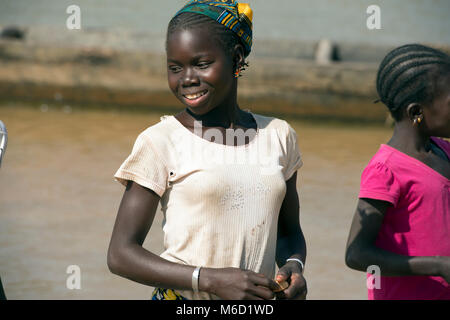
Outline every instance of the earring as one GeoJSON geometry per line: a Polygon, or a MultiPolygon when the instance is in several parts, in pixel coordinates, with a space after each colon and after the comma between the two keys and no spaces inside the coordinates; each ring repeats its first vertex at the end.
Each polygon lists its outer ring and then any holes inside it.
{"type": "Polygon", "coordinates": [[[247,67],[250,65],[246,62],[244,62],[238,66],[234,74],[235,78],[238,78],[242,76],[242,72],[246,70],[246,66],[247,67]]]}
{"type": "Polygon", "coordinates": [[[237,68],[234,74],[235,78],[238,78],[242,76],[242,67],[240,66],[238,67],[237,68]]]}

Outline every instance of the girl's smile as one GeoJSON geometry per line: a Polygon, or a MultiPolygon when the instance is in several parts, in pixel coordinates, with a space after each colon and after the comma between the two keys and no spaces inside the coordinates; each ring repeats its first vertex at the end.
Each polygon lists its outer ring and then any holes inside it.
{"type": "Polygon", "coordinates": [[[182,94],[182,95],[184,99],[184,104],[189,106],[192,108],[198,107],[208,99],[208,94],[209,92],[206,88],[205,90],[199,91],[195,93],[188,93],[182,94]]]}

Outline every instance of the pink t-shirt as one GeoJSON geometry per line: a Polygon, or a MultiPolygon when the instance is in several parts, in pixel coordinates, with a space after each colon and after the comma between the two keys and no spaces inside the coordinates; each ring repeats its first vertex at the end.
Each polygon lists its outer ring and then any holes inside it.
{"type": "MultiPolygon", "coordinates": [[[[388,251],[407,256],[450,256],[450,180],[445,177],[418,160],[387,145],[383,144],[364,170],[361,177],[361,185],[359,198],[367,198],[387,201],[394,205],[387,209],[385,216],[376,241],[376,246],[388,251]]],[[[387,277],[381,276],[380,289],[368,289],[368,299],[415,299],[419,300],[434,299],[450,299],[450,287],[442,277],[416,276],[387,277]]],[[[442,139],[432,138],[435,143],[450,157],[450,143],[442,139]]]]}

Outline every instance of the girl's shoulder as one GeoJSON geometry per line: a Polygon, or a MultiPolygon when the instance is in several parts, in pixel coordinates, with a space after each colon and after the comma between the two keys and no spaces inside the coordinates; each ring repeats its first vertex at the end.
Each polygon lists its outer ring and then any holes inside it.
{"type": "Polygon", "coordinates": [[[164,115],[160,117],[160,121],[151,125],[145,129],[139,134],[145,136],[152,138],[152,140],[159,139],[164,139],[171,135],[170,134],[176,127],[171,119],[172,120],[173,116],[169,115],[164,115]]]}
{"type": "Polygon", "coordinates": [[[278,132],[287,133],[294,130],[289,123],[285,120],[276,117],[268,116],[252,113],[254,117],[258,124],[258,127],[261,131],[261,129],[266,130],[277,130],[278,132]]]}
{"type": "Polygon", "coordinates": [[[174,132],[176,132],[177,126],[173,122],[171,118],[174,116],[165,115],[160,117],[160,121],[151,125],[139,133],[137,140],[146,145],[152,145],[153,149],[158,149],[162,152],[167,152],[173,145],[173,140],[174,132]]]}
{"type": "Polygon", "coordinates": [[[374,154],[369,163],[372,163],[377,162],[386,164],[387,163],[391,161],[394,156],[395,158],[396,153],[399,152],[399,151],[392,147],[386,144],[381,144],[378,149],[376,153],[374,154]]]}
{"type": "Polygon", "coordinates": [[[372,157],[369,161],[367,165],[364,169],[364,171],[377,171],[381,170],[390,172],[395,171],[397,166],[402,164],[402,158],[401,152],[394,148],[386,144],[381,144],[378,149],[378,150],[372,157]]]}

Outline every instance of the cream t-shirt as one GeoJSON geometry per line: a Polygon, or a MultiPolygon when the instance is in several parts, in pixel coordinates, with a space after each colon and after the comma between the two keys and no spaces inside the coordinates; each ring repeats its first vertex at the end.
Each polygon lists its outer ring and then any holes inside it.
{"type": "MultiPolygon", "coordinates": [[[[211,142],[211,135],[218,139],[229,139],[233,132],[229,131],[230,137],[221,137],[220,131],[211,129],[204,136],[208,136],[209,141],[198,136],[185,127],[173,116],[162,116],[160,122],[148,128],[138,136],[131,153],[115,174],[115,178],[124,185],[130,180],[150,189],[161,197],[161,206],[163,214],[164,250],[161,257],[172,262],[188,265],[216,268],[233,267],[250,270],[263,274],[270,278],[275,277],[275,260],[278,216],[286,191],[286,181],[303,165],[295,131],[286,121],[251,113],[257,124],[256,136],[247,144],[240,146],[227,145],[211,142]]],[[[188,299],[218,299],[218,297],[204,292],[196,294],[189,290],[178,292],[188,299]]]]}

